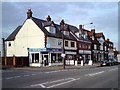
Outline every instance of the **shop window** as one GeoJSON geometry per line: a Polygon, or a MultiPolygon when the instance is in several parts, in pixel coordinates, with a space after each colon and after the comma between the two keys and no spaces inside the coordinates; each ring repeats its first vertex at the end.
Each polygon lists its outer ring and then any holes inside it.
{"type": "Polygon", "coordinates": [[[54,63],[58,63],[62,62],[62,59],[61,54],[57,54],[53,53],[51,55],[51,62],[54,63]]]}
{"type": "Polygon", "coordinates": [[[39,61],[39,53],[33,53],[32,56],[32,63],[38,63],[39,61]]]}
{"type": "Polygon", "coordinates": [[[71,42],[71,47],[75,47],[75,43],[73,42],[71,42]]]}
{"type": "Polygon", "coordinates": [[[65,41],[65,46],[68,47],[68,41],[65,41]]]}

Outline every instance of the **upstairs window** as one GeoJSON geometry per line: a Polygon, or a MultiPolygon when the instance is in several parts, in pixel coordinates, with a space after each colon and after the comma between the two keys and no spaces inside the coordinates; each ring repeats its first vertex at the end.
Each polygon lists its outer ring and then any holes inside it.
{"type": "Polygon", "coordinates": [[[92,40],[94,40],[94,36],[92,36],[92,40]]]}
{"type": "Polygon", "coordinates": [[[107,51],[107,47],[105,45],[105,51],[107,51]]]}
{"type": "Polygon", "coordinates": [[[79,44],[79,48],[82,48],[82,44],[79,44]]]}
{"type": "Polygon", "coordinates": [[[71,42],[71,47],[75,47],[75,43],[73,42],[71,42]]]}
{"type": "Polygon", "coordinates": [[[88,45],[88,49],[91,49],[91,45],[88,45]]]}
{"type": "Polygon", "coordinates": [[[68,41],[65,41],[65,46],[68,47],[68,41]]]}
{"type": "Polygon", "coordinates": [[[94,45],[94,49],[97,49],[97,45],[94,45]]]}
{"type": "Polygon", "coordinates": [[[58,42],[58,45],[62,45],[62,42],[58,42]]]}
{"type": "Polygon", "coordinates": [[[10,43],[9,41],[8,46],[11,47],[11,42],[10,43]]]}
{"type": "Polygon", "coordinates": [[[100,46],[100,50],[103,50],[103,46],[100,46]]]}
{"type": "Polygon", "coordinates": [[[70,36],[69,35],[69,31],[64,31],[64,35],[70,36]]]}
{"type": "Polygon", "coordinates": [[[51,26],[50,29],[50,33],[56,34],[56,32],[55,28],[51,26]]]}

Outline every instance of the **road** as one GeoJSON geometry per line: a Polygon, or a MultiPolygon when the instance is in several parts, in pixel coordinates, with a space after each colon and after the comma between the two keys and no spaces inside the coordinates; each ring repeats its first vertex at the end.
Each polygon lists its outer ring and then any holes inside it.
{"type": "Polygon", "coordinates": [[[4,70],[2,73],[2,79],[0,80],[4,81],[2,83],[3,88],[118,88],[118,66],[106,66],[104,67],[89,68],[81,69],[67,69],[63,70],[49,71],[44,71],[46,72],[41,71],[17,70],[4,70]]]}

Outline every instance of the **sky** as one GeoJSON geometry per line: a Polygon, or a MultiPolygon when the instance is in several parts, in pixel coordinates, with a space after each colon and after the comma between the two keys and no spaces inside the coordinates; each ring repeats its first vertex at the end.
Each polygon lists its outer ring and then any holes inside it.
{"type": "Polygon", "coordinates": [[[118,49],[118,2],[2,2],[2,38],[6,38],[15,30],[17,26],[22,25],[27,18],[27,11],[29,8],[31,9],[33,13],[33,17],[36,17],[45,20],[48,15],[50,15],[52,20],[56,23],[59,24],[62,19],[64,19],[65,23],[67,23],[75,26],[79,28],[79,26],[80,24],[85,25],[84,28],[90,30],[93,28],[95,28],[96,32],[103,32],[103,35],[104,33],[106,39],[108,38],[113,42],[115,47],[118,49]],[[90,23],[93,22],[93,24],[92,25],[88,24],[90,23]]]}

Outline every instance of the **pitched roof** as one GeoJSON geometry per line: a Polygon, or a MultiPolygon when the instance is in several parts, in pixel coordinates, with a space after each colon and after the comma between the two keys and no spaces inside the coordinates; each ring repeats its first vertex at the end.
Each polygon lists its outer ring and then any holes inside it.
{"type": "Polygon", "coordinates": [[[68,25],[70,30],[74,33],[79,31],[80,30],[76,27],[72,25],[66,24],[67,25],[68,25]]]}
{"type": "Polygon", "coordinates": [[[53,24],[54,26],[54,22],[52,21],[45,21],[47,22],[43,22],[43,23],[45,27],[50,26],[53,24]]]}
{"type": "Polygon", "coordinates": [[[95,33],[95,37],[98,38],[99,38],[103,37],[105,40],[105,35],[104,37],[103,33],[95,33]]]}
{"type": "Polygon", "coordinates": [[[108,44],[110,43],[113,44],[113,42],[109,40],[105,40],[104,42],[108,44]]]}
{"type": "MultiPolygon", "coordinates": [[[[36,18],[33,17],[32,19],[36,24],[47,36],[51,37],[62,38],[62,34],[59,29],[60,26],[58,24],[54,24],[56,29],[56,34],[49,33],[45,28],[43,25],[45,22],[46,21],[36,18]]],[[[64,36],[65,39],[73,40],[77,40],[76,39],[72,34],[69,34],[69,36],[65,35],[64,36]]],[[[72,27],[70,25],[67,26],[72,27]]],[[[70,30],[71,30],[71,29],[70,28],[70,30]]]]}
{"type": "Polygon", "coordinates": [[[11,41],[15,39],[15,37],[21,28],[22,26],[23,25],[19,26],[10,34],[6,40],[7,41],[11,41]]]}
{"type": "MultiPolygon", "coordinates": [[[[33,17],[31,18],[40,29],[49,37],[62,38],[62,34],[59,29],[60,26],[58,24],[54,24],[54,22],[53,21],[47,22],[44,20],[33,17]],[[50,26],[53,22],[55,29],[56,27],[56,34],[50,33],[45,29],[45,26],[50,26]]],[[[19,26],[11,33],[13,34],[10,34],[6,40],[7,41],[11,41],[15,39],[15,37],[21,28],[22,26],[23,25],[19,26]]],[[[72,40],[76,40],[76,39],[70,32],[69,36],[65,35],[64,36],[65,39],[72,40]]],[[[70,30],[74,30],[73,27],[74,26],[69,25],[68,25],[70,30]]],[[[74,27],[74,28],[75,28],[76,27],[74,27]]]]}
{"type": "Polygon", "coordinates": [[[94,30],[92,30],[88,32],[88,36],[90,37],[94,35],[94,30]]]}

